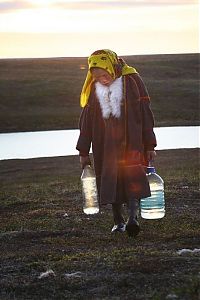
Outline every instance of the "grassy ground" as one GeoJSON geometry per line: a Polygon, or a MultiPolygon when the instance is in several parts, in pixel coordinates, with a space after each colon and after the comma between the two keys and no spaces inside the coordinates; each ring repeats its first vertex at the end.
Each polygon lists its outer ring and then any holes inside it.
{"type": "MultiPolygon", "coordinates": [[[[79,101],[79,97],[82,85],[86,74],[87,64],[87,58],[53,58],[49,59],[0,59],[0,132],[8,132],[38,130],[61,129],[77,128],[78,120],[80,112],[79,101]]],[[[198,74],[199,54],[180,54],[178,55],[161,55],[131,56],[125,57],[127,63],[136,67],[145,81],[152,99],[152,106],[155,116],[156,122],[156,126],[189,125],[195,125],[199,124],[199,99],[198,74]]]]}
{"type": "Polygon", "coordinates": [[[199,252],[183,253],[177,253],[182,249],[200,249],[200,227],[199,178],[198,174],[199,166],[198,149],[183,150],[158,151],[156,166],[158,173],[165,179],[166,216],[160,220],[145,220],[140,218],[141,232],[137,239],[130,238],[125,234],[111,235],[110,230],[113,224],[111,210],[109,206],[102,207],[100,214],[89,217],[83,214],[82,209],[79,162],[77,156],[26,160],[0,161],[0,179],[1,183],[0,200],[1,217],[0,222],[0,277],[0,299],[8,300],[69,299],[105,299],[162,300],[166,299],[193,300],[200,300],[200,293],[199,252]],[[47,277],[41,278],[41,273],[52,270],[47,277]]]}
{"type": "MultiPolygon", "coordinates": [[[[131,239],[125,234],[111,235],[110,231],[113,224],[110,205],[103,207],[98,215],[89,217],[83,214],[78,156],[22,160],[10,160],[0,161],[0,279],[0,300],[91,299],[119,300],[123,299],[144,300],[167,300],[171,299],[186,300],[200,300],[199,252],[177,252],[182,249],[200,249],[200,234],[199,173],[199,153],[197,149],[183,150],[158,151],[156,166],[158,172],[165,180],[166,216],[160,220],[145,220],[140,218],[141,232],[137,239],[131,239]]],[[[79,96],[86,71],[86,58],[60,58],[58,59],[30,59],[0,60],[0,132],[58,129],[76,128],[80,111],[79,104],[79,96]]],[[[180,55],[126,56],[127,62],[137,68],[147,84],[150,93],[157,126],[188,125],[199,125],[198,98],[198,54],[180,55]]]]}

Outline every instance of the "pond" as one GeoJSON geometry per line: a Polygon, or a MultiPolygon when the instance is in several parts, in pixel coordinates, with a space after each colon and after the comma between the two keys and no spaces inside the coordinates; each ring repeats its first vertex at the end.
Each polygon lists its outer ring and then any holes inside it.
{"type": "MultiPolygon", "coordinates": [[[[21,159],[45,157],[65,156],[74,155],[78,155],[78,152],[75,148],[79,133],[78,128],[73,130],[40,131],[36,132],[25,132],[0,134],[0,160],[11,159],[21,159]]],[[[185,127],[160,127],[154,128],[158,144],[156,150],[187,148],[199,148],[200,130],[200,126],[187,126],[185,127]]]]}

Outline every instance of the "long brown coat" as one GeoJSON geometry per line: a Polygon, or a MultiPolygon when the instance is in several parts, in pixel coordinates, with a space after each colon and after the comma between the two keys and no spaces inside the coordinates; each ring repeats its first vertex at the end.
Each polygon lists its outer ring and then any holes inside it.
{"type": "Polygon", "coordinates": [[[125,203],[131,198],[141,198],[150,196],[150,191],[148,182],[142,165],[145,165],[145,151],[149,150],[153,150],[156,145],[156,139],[153,130],[154,124],[154,120],[150,105],[149,97],[145,86],[141,78],[138,74],[129,75],[123,76],[123,98],[120,118],[109,117],[109,119],[103,119],[101,109],[95,93],[95,86],[93,86],[88,103],[84,108],[81,114],[79,123],[80,131],[80,135],[78,140],[76,149],[82,154],[88,154],[92,143],[92,147],[99,199],[101,204],[105,204],[118,202],[125,203]]]}

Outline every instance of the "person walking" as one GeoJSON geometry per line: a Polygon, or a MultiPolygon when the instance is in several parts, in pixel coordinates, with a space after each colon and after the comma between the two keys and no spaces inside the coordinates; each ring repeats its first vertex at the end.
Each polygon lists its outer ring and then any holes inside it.
{"type": "Polygon", "coordinates": [[[143,81],[136,69],[130,66],[112,50],[106,49],[96,51],[89,56],[88,61],[88,72],[82,90],[80,98],[80,104],[83,109],[81,113],[79,123],[80,133],[77,143],[76,148],[79,152],[80,162],[82,168],[91,163],[89,155],[90,148],[92,145],[93,160],[96,177],[99,203],[101,205],[111,204],[112,208],[114,225],[111,231],[112,233],[119,232],[121,233],[126,231],[129,236],[136,237],[141,229],[138,220],[139,204],[140,198],[150,197],[150,190],[144,166],[148,166],[148,162],[154,159],[156,154],[154,149],[157,144],[155,135],[153,130],[154,126],[154,117],[150,105],[150,97],[143,81]],[[127,205],[129,214],[128,220],[124,220],[123,209],[125,203],[127,205]]]}

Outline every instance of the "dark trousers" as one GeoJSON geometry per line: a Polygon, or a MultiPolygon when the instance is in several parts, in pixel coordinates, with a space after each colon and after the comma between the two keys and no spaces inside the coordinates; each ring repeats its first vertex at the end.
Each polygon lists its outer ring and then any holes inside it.
{"type": "MultiPolygon", "coordinates": [[[[115,224],[125,223],[125,221],[123,215],[123,204],[117,202],[112,204],[112,208],[114,223],[115,224]]],[[[128,207],[129,219],[138,219],[139,209],[139,200],[137,199],[132,199],[128,201],[127,205],[128,207]]]]}

